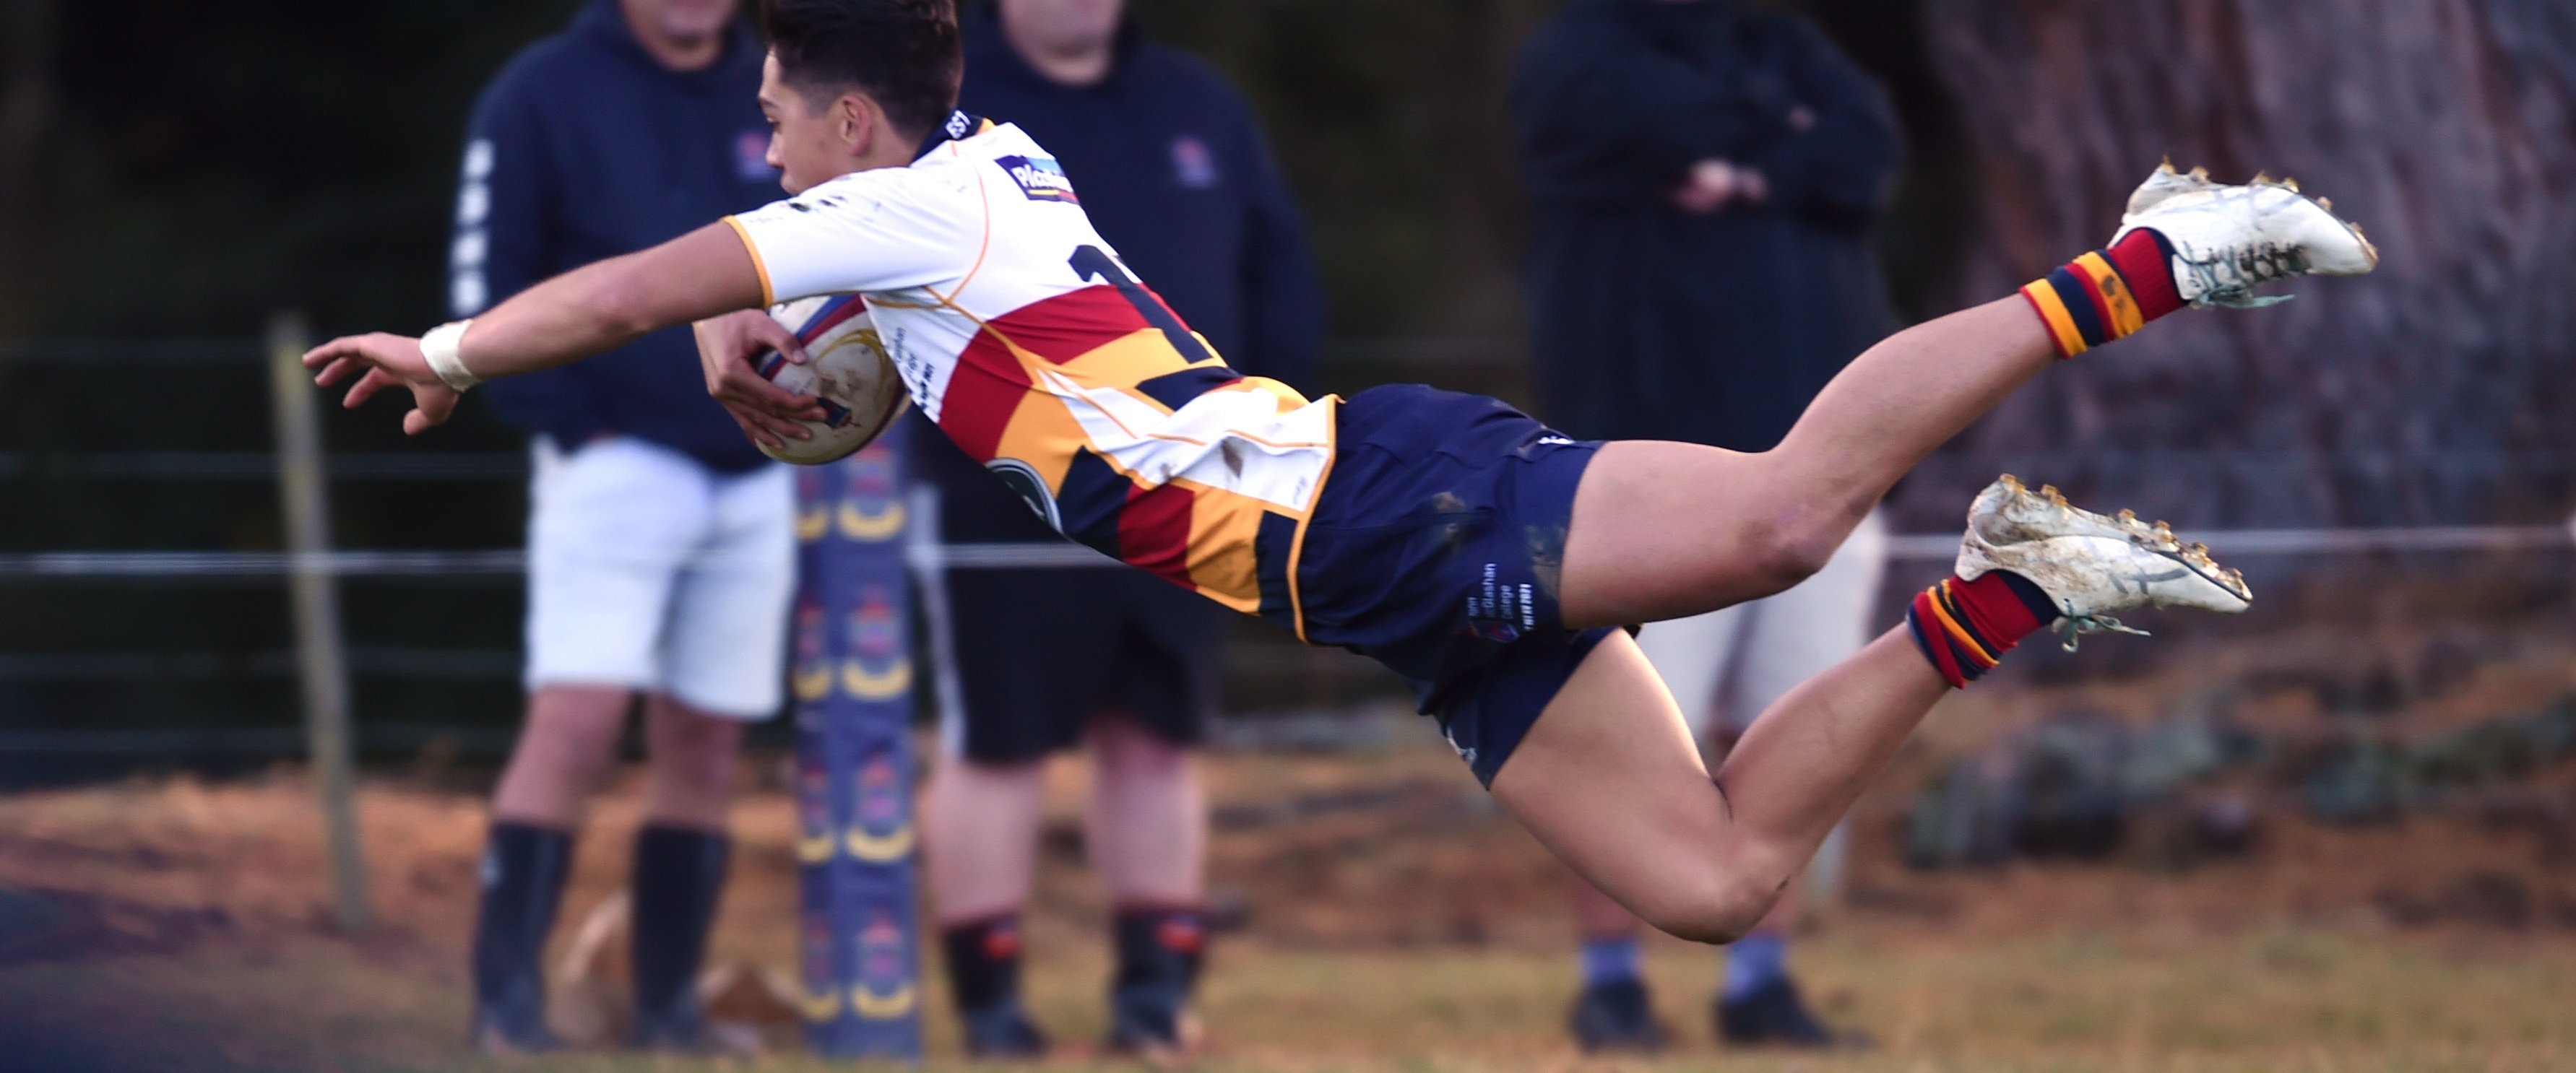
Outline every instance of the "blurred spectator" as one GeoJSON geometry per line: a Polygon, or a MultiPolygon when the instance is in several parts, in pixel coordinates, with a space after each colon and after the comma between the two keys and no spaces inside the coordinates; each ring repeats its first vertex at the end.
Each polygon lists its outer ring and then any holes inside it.
{"type": "MultiPolygon", "coordinates": [[[[700,1035],[693,987],[725,873],[728,787],[744,725],[778,709],[788,603],[793,591],[792,485],[786,470],[762,457],[706,392],[688,330],[659,332],[590,362],[491,386],[495,410],[535,433],[529,558],[525,724],[496,793],[474,954],[474,1043],[493,1052],[548,1049],[539,958],[556,913],[585,799],[613,763],[630,708],[641,694],[650,772],[646,821],[635,844],[633,918],[637,1044],[691,1049],[700,1035]]],[[[766,49],[726,0],[591,0],[565,32],[526,48],[487,88],[472,119],[455,224],[450,280],[453,315],[467,317],[546,277],[645,247],[779,197],[776,173],[765,164],[767,125],[755,102],[766,49]]]]}
{"type": "MultiPolygon", "coordinates": [[[[1535,218],[1530,280],[1533,340],[1549,423],[1580,437],[1684,440],[1751,452],[1772,448],[1827,379],[1893,326],[1869,232],[1900,164],[1901,145],[1882,92],[1804,21],[1725,0],[1575,0],[1526,44],[1511,96],[1535,218]]],[[[1874,517],[1809,581],[1776,597],[1645,629],[1640,641],[1700,734],[1727,741],[1785,689],[1859,649],[1867,638],[1885,551],[1885,529],[1874,517]]],[[[1577,883],[1585,984],[1573,1028],[1586,1048],[1657,1049],[1664,1041],[1638,974],[1637,921],[1597,891],[1577,883]]],[[[1825,1045],[1838,1041],[1809,1014],[1787,972],[1786,952],[1797,899],[1790,897],[1754,932],[1732,946],[1716,1018],[1727,1042],[1825,1045]]]]}
{"type": "MultiPolygon", "coordinates": [[[[1066,568],[951,571],[942,587],[954,657],[942,695],[943,758],[930,782],[925,817],[927,869],[969,1052],[989,1057],[1039,1054],[1045,1039],[1018,1002],[1019,914],[1031,891],[1044,757],[1087,738],[1096,768],[1084,844],[1115,905],[1111,1043],[1123,1049],[1162,1053],[1186,1043],[1187,1005],[1202,954],[1205,804],[1190,750],[1215,704],[1227,617],[1213,604],[1135,570],[1066,568]]],[[[1308,389],[1323,309],[1299,215],[1245,100],[1200,60],[1145,40],[1117,0],[1001,0],[967,14],[964,110],[1019,125],[1060,159],[1095,227],[1231,367],[1308,389]]],[[[913,421],[917,469],[940,488],[945,540],[1059,545],[1061,537],[932,428],[913,421]]]]}

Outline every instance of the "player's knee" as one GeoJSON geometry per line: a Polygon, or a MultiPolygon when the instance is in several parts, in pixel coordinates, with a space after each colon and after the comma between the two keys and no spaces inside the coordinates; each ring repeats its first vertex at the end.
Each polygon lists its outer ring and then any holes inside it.
{"type": "Polygon", "coordinates": [[[649,741],[649,761],[657,778],[694,789],[721,788],[729,784],[745,725],[740,721],[684,709],[662,715],[649,741]]]}
{"type": "Polygon", "coordinates": [[[1169,777],[1185,772],[1191,760],[1191,749],[1187,746],[1169,741],[1139,723],[1122,716],[1111,715],[1095,719],[1090,727],[1090,741],[1098,766],[1128,777],[1169,777]]]}
{"type": "Polygon", "coordinates": [[[1762,536],[1759,557],[1762,572],[1777,591],[1786,591],[1822,570],[1838,548],[1847,527],[1838,528],[1807,521],[1774,523],[1762,536]]]}
{"type": "Polygon", "coordinates": [[[1746,883],[1732,876],[1714,875],[1679,887],[1635,908],[1641,918],[1659,930],[1685,940],[1718,945],[1730,943],[1752,930],[1765,916],[1780,893],[1777,887],[1746,883]]]}

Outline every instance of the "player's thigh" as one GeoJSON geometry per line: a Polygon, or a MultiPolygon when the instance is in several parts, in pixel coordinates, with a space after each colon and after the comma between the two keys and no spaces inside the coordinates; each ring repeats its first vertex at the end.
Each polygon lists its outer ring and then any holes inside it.
{"type": "Polygon", "coordinates": [[[1647,624],[1635,638],[1639,647],[1678,704],[1693,737],[1704,738],[1718,703],[1720,686],[1726,681],[1748,621],[1759,603],[1736,605],[1698,615],[1647,624]]]}
{"type": "Polygon", "coordinates": [[[1888,533],[1882,517],[1875,512],[1864,519],[1820,571],[1800,584],[1760,602],[1759,611],[1745,633],[1728,703],[1729,718],[1740,729],[1789,690],[1858,652],[1889,623],[1879,621],[1878,600],[1888,552],[1888,533]]]}
{"type": "Polygon", "coordinates": [[[1672,932],[1706,936],[1741,912],[1740,897],[1724,867],[1732,835],[1725,806],[1673,701],[1634,642],[1615,632],[1595,647],[1536,721],[1490,784],[1496,800],[1577,873],[1649,922],[1672,932]]]}
{"type": "Polygon", "coordinates": [[[707,524],[705,474],[693,462],[668,450],[628,439],[611,439],[563,454],[540,442],[530,500],[526,682],[532,687],[561,684],[654,688],[660,683],[659,646],[676,580],[707,524]]]}
{"type": "MultiPolygon", "coordinates": [[[[796,574],[793,479],[785,466],[766,466],[745,474],[716,478],[712,492],[709,524],[675,582],[661,656],[663,689],[676,701],[704,714],[755,720],[773,714],[783,702],[782,676],[796,574]]],[[[888,637],[899,637],[900,609],[888,602],[881,610],[888,637]]]]}
{"type": "Polygon", "coordinates": [[[1659,441],[1619,441],[1604,445],[1587,467],[1575,497],[1565,553],[1561,602],[1564,621],[1573,627],[1650,622],[1693,615],[1778,592],[1811,573],[1865,512],[1846,493],[1799,475],[1775,453],[1751,454],[1698,445],[1659,441]]]}

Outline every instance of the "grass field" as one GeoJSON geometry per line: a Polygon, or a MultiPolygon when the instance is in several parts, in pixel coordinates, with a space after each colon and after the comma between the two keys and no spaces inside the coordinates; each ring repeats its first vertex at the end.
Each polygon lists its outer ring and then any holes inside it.
{"type": "MultiPolygon", "coordinates": [[[[1217,1044],[1199,1067],[1214,1070],[1501,1070],[1594,1068],[1893,1070],[2417,1070],[2538,1071],[2576,1068],[2576,943],[2475,937],[2423,940],[2300,930],[2148,941],[2059,933],[2000,943],[1882,942],[1839,932],[1809,945],[1801,958],[1835,1018],[1875,1029],[1882,1050],[1856,1059],[1724,1054],[1708,1041],[1699,1004],[1711,983],[1707,956],[1677,945],[1656,951],[1649,968],[1686,1043],[1677,1056],[1655,1062],[1583,1060],[1564,1042],[1559,1026],[1567,989],[1565,957],[1555,951],[1438,949],[1356,952],[1277,950],[1255,941],[1233,944],[1204,996],[1217,1044]]],[[[454,1046],[464,1004],[454,968],[410,951],[314,938],[253,951],[211,948],[169,957],[130,956],[0,970],[0,997],[21,1037],[0,1068],[156,1070],[633,1070],[690,1068],[678,1060],[594,1055],[530,1062],[470,1062],[454,1046]]],[[[1086,1038],[1099,1028],[1097,959],[1054,958],[1032,980],[1036,1009],[1061,1037],[1086,1038]]],[[[944,1018],[933,1018],[933,1068],[957,1067],[944,1018]]],[[[809,1058],[764,1059],[770,1069],[822,1068],[809,1058]]],[[[1053,1067],[1086,1068],[1074,1057],[1053,1067]]]]}
{"type": "MultiPolygon", "coordinates": [[[[1483,799],[1442,749],[1410,746],[1356,756],[1216,756],[1219,827],[1211,866],[1222,900],[1244,909],[1244,927],[1220,940],[1202,999],[1212,1047],[1194,1068],[1247,1071],[1664,1069],[1917,1071],[2576,1070],[2576,866],[2550,838],[2464,813],[2371,828],[2323,828],[2280,817],[2251,856],[2177,872],[2133,860],[1926,874],[1897,865],[1892,833],[1916,760],[1863,806],[1850,903],[1823,918],[1797,955],[1808,989],[1831,1021],[1875,1035],[1876,1053],[1838,1058],[1722,1052],[1706,1025],[1717,956],[1675,941],[1649,944],[1649,974],[1683,1046],[1658,1062],[1586,1060],[1563,1037],[1573,966],[1556,865],[1483,799]]],[[[643,1070],[742,1067],[596,1052],[533,1061],[480,1062],[463,1054],[464,954],[483,816],[471,779],[389,774],[370,781],[363,809],[380,926],[359,937],[338,937],[324,920],[318,840],[302,778],[284,772],[239,782],[148,781],[0,798],[0,1070],[302,1071],[643,1070]]],[[[1057,770],[1031,933],[1031,1004],[1064,1050],[1049,1069],[1124,1068],[1089,1056],[1101,1028],[1103,898],[1080,864],[1078,765],[1057,770]]],[[[712,956],[717,963],[793,966],[792,802],[759,771],[737,818],[736,869],[712,956]]],[[[564,916],[575,923],[620,886],[636,804],[631,785],[609,796],[587,836],[564,916]]],[[[931,1069],[960,1066],[945,1002],[931,1002],[931,1069]]],[[[761,1068],[819,1069],[782,1025],[761,1068]]],[[[1944,714],[1952,727],[2001,716],[1965,709],[1944,714]]]]}

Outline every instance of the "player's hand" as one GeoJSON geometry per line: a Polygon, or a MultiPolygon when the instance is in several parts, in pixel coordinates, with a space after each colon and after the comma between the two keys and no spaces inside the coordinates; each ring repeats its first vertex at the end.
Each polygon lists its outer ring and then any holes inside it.
{"type": "Polygon", "coordinates": [[[757,445],[782,448],[786,439],[811,439],[811,433],[801,422],[825,419],[819,400],[784,390],[760,375],[752,362],[766,351],[777,350],[791,363],[804,364],[810,359],[796,336],[764,310],[745,310],[693,323],[693,330],[708,390],[757,445]]]}
{"type": "Polygon", "coordinates": [[[447,420],[453,413],[460,395],[437,377],[422,354],[418,338],[381,333],[337,338],[308,351],[301,360],[307,369],[317,371],[316,384],[327,388],[355,378],[342,400],[344,407],[354,409],[385,388],[400,386],[410,389],[415,407],[403,417],[404,432],[415,436],[447,420]]]}

